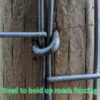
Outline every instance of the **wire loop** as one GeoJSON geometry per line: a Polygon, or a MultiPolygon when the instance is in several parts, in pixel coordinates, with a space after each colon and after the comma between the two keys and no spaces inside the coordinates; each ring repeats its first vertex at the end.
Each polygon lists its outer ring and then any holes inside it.
{"type": "Polygon", "coordinates": [[[56,52],[59,47],[60,43],[59,32],[57,31],[55,31],[53,35],[52,41],[49,46],[42,49],[38,46],[37,42],[34,42],[33,46],[32,47],[34,53],[41,56],[43,55],[50,54],[56,52]]]}

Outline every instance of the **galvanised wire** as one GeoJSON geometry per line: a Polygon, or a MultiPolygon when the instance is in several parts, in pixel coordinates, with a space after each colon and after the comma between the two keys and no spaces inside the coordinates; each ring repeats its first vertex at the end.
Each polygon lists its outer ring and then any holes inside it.
{"type": "MultiPolygon", "coordinates": [[[[38,0],[38,28],[41,33],[41,31],[44,32],[44,0],[38,0]]],[[[46,73],[45,75],[46,71],[46,63],[45,56],[41,56],[43,57],[40,57],[40,68],[41,66],[40,71],[40,88],[41,86],[44,90],[45,88],[45,81],[46,73]]],[[[40,43],[41,47],[45,47],[45,45],[44,40],[45,42],[44,38],[39,38],[39,45],[40,43]]],[[[45,94],[43,93],[41,94],[40,95],[40,100],[45,100],[45,94]]]]}
{"type": "MultiPolygon", "coordinates": [[[[100,34],[99,32],[98,34],[98,27],[100,26],[97,24],[95,27],[94,41],[94,74],[98,73],[98,44],[99,46],[98,41],[98,37],[99,39],[98,35],[99,34],[100,34]]],[[[95,23],[98,23],[98,19],[99,21],[100,19],[98,13],[98,9],[99,3],[98,5],[99,1],[98,0],[94,0],[94,4],[95,10],[94,15],[95,13],[94,18],[95,23]]],[[[97,79],[94,79],[93,82],[93,88],[96,89],[97,89],[97,79]]],[[[93,100],[97,100],[97,98],[98,100],[97,95],[93,95],[93,100]]]]}
{"type": "Polygon", "coordinates": [[[47,33],[45,32],[0,32],[0,37],[46,37],[47,35],[47,33]]]}
{"type": "MultiPolygon", "coordinates": [[[[49,45],[50,41],[53,31],[53,20],[54,6],[54,0],[48,0],[48,33],[47,31],[48,35],[48,41],[47,41],[49,45]]],[[[47,76],[50,77],[52,76],[52,56],[50,53],[47,57],[47,70],[48,68],[47,72],[47,76]]],[[[47,88],[50,88],[48,89],[52,88],[52,84],[48,82],[47,83],[47,88]]],[[[47,100],[52,100],[52,95],[47,95],[47,100]]]]}
{"type": "Polygon", "coordinates": [[[49,45],[49,46],[46,47],[41,49],[38,45],[36,41],[35,43],[34,41],[33,50],[36,55],[40,55],[41,56],[51,54],[57,51],[60,45],[60,43],[59,32],[57,31],[55,31],[53,35],[53,37],[52,41],[49,45]]]}
{"type": "Polygon", "coordinates": [[[79,80],[84,80],[95,79],[100,78],[100,73],[96,73],[98,74],[87,74],[81,75],[77,75],[63,76],[55,76],[49,77],[48,76],[47,81],[51,83],[56,82],[70,81],[79,80]]]}

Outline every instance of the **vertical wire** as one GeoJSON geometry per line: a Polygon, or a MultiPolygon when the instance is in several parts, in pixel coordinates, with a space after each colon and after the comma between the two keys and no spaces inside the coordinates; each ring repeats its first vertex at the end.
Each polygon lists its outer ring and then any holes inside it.
{"type": "MultiPolygon", "coordinates": [[[[94,73],[98,73],[98,25],[99,24],[95,25],[94,36],[94,73]]],[[[95,14],[95,18],[94,19],[95,23],[98,23],[98,0],[94,0],[95,13],[93,14],[95,14]]],[[[97,89],[97,79],[94,79],[93,82],[93,88],[96,89],[97,89]]],[[[93,95],[93,100],[97,100],[97,95],[93,95]]]]}
{"type": "MultiPolygon", "coordinates": [[[[44,91],[45,87],[45,81],[46,77],[45,79],[46,75],[46,60],[44,55],[42,58],[42,86],[44,91]]],[[[41,31],[44,31],[44,0],[41,0],[41,31]]],[[[42,47],[45,47],[45,39],[43,38],[41,39],[42,45],[42,47]]],[[[43,91],[43,94],[41,96],[41,100],[45,100],[45,93],[43,91]]]]}
{"type": "MultiPolygon", "coordinates": [[[[38,30],[41,31],[41,9],[40,11],[41,7],[41,0],[38,0],[38,30]]],[[[42,67],[42,58],[40,56],[40,88],[42,88],[42,70],[43,72],[42,67]]],[[[41,38],[39,38],[39,43],[41,46],[41,38]]],[[[42,100],[42,94],[40,94],[40,100],[42,100]]]]}
{"type": "MultiPolygon", "coordinates": [[[[49,0],[48,3],[48,44],[49,44],[51,36],[52,36],[53,28],[53,20],[54,6],[54,0],[49,0]]],[[[52,75],[52,55],[51,54],[47,56],[47,66],[48,72],[47,70],[48,77],[51,77],[52,75]]],[[[52,95],[47,94],[49,95],[47,95],[47,100],[52,100],[52,95]]],[[[52,88],[52,83],[47,83],[47,86],[49,89],[52,88]]]]}
{"type": "MultiPolygon", "coordinates": [[[[39,31],[43,32],[44,30],[44,0],[38,0],[38,27],[39,31]]],[[[46,71],[45,72],[46,67],[45,56],[44,56],[40,58],[40,68],[41,66],[40,71],[40,87],[44,89],[43,90],[45,89],[45,81],[46,73],[45,75],[46,71]]],[[[41,47],[45,47],[45,43],[44,45],[45,42],[45,39],[44,38],[40,38],[39,41],[39,43],[41,47]]],[[[41,95],[40,93],[40,100],[45,100],[45,96],[44,91],[41,95]]]]}
{"type": "Polygon", "coordinates": [[[40,20],[40,0],[38,0],[38,30],[40,33],[40,23],[41,25],[40,20]]]}
{"type": "Polygon", "coordinates": [[[48,37],[51,38],[53,30],[53,19],[54,7],[54,0],[49,0],[48,5],[48,10],[49,8],[48,13],[48,37]]]}

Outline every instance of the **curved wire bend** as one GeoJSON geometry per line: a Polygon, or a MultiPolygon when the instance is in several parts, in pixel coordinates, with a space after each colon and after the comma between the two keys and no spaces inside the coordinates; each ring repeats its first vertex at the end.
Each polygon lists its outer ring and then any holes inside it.
{"type": "Polygon", "coordinates": [[[55,31],[53,35],[52,41],[49,46],[42,49],[40,48],[39,47],[35,41],[34,45],[32,47],[34,53],[38,55],[44,55],[56,52],[59,47],[60,43],[59,32],[57,31],[55,31]]]}

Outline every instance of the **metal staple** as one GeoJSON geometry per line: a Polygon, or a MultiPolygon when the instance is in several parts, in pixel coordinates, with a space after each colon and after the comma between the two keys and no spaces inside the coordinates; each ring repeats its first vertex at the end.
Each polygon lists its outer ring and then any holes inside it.
{"type": "Polygon", "coordinates": [[[43,56],[44,55],[51,54],[55,52],[56,52],[59,47],[60,43],[59,35],[58,31],[55,31],[53,35],[53,37],[52,41],[48,47],[44,48],[43,49],[39,48],[38,44],[35,42],[33,46],[33,50],[35,54],[43,56]]]}

